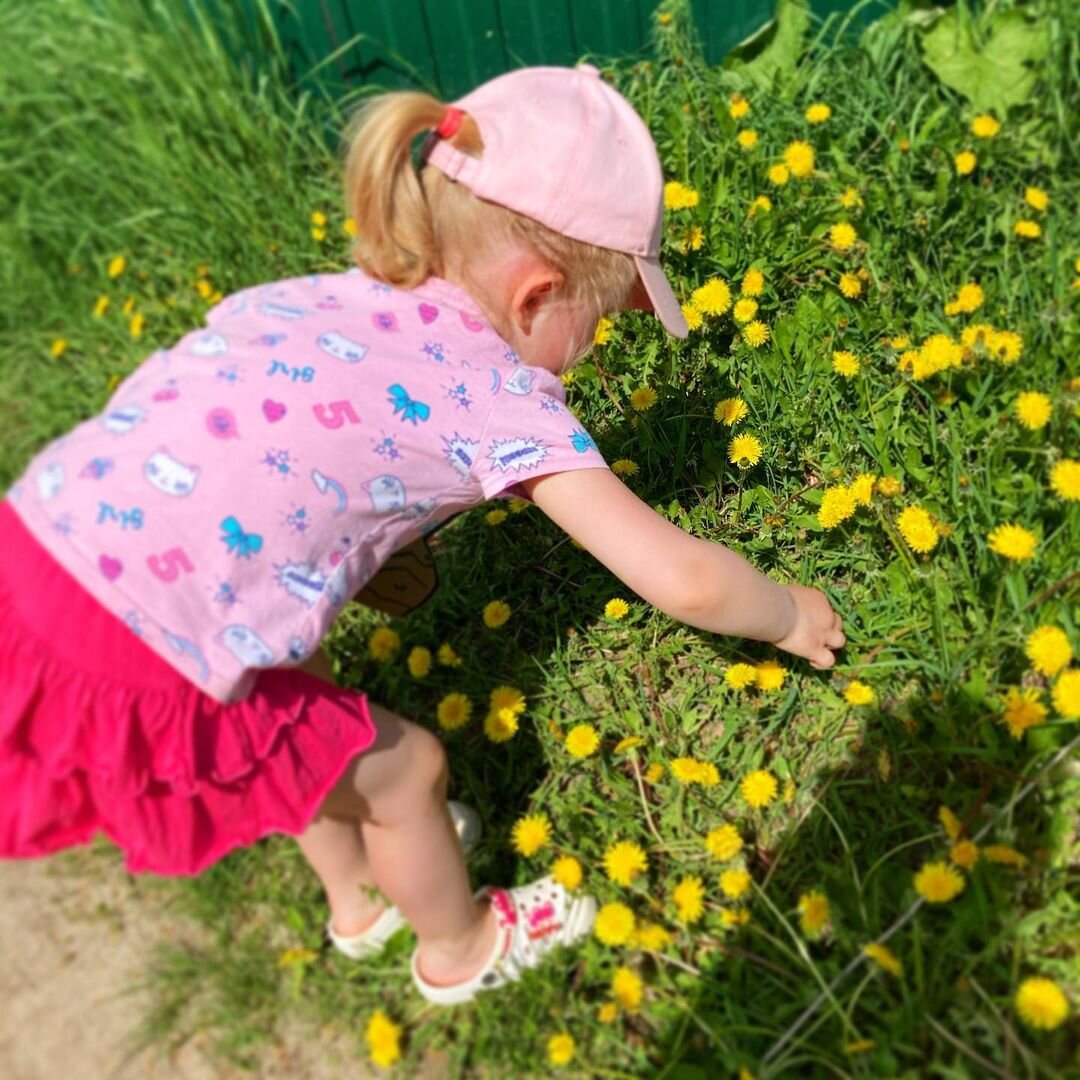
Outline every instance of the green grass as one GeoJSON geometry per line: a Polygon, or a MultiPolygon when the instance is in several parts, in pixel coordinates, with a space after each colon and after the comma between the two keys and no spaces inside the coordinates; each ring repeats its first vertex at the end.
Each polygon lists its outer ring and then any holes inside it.
{"type": "MultiPolygon", "coordinates": [[[[225,1060],[253,1066],[286,1013],[357,1037],[374,1008],[384,1008],[405,1030],[402,1076],[437,1051],[452,1075],[547,1076],[546,1039],[564,1029],[579,1043],[569,1076],[692,1078],[733,1074],[866,1077],[1067,1076],[1079,1065],[1075,1024],[1039,1034],[1019,1024],[1011,999],[1024,976],[1046,974],[1079,1002],[1077,881],[1080,784],[1069,748],[1076,724],[1056,715],[1015,742],[1001,723],[1001,697],[1010,686],[1045,684],[1023,657],[1024,637],[1038,625],[1059,625],[1080,652],[1080,509],[1048,490],[1048,466],[1060,456],[1080,458],[1076,309],[1078,26],[1067,5],[1032,5],[1051,36],[1035,93],[1009,112],[997,139],[975,145],[967,130],[975,108],[922,64],[917,24],[884,18],[858,42],[819,27],[802,62],[765,40],[779,72],[766,91],[752,53],[721,69],[700,64],[680,5],[649,63],[608,65],[655,134],[667,175],[701,192],[697,208],[672,214],[665,257],[683,295],[714,275],[736,284],[752,264],[767,274],[760,316],[772,330],[768,346],[750,350],[724,316],[677,344],[646,317],[619,316],[610,340],[578,369],[568,396],[608,460],[634,460],[633,490],[682,527],[738,550],[775,578],[820,586],[843,614],[850,643],[833,672],[816,672],[766,646],[699,633],[649,609],[531,508],[492,528],[477,510],[437,534],[441,585],[431,603],[395,625],[405,646],[386,666],[368,658],[366,636],[386,619],[356,606],[343,615],[329,643],[341,680],[429,726],[442,694],[461,689],[476,703],[473,724],[447,736],[455,796],[479,807],[487,830],[472,861],[475,881],[526,881],[560,852],[580,858],[589,890],[672,929],[675,943],[658,955],[590,943],[507,992],[449,1012],[427,1007],[409,987],[407,934],[377,962],[358,966],[323,948],[324,901],[293,843],[276,837],[229,858],[195,881],[149,881],[215,934],[212,949],[158,948],[146,971],[158,999],[143,1036],[160,1047],[206,1029],[225,1060]],[[888,941],[905,966],[899,981],[851,960],[911,911],[918,866],[948,854],[936,813],[945,803],[985,842],[1010,843],[1029,857],[1025,870],[978,863],[956,901],[917,910],[888,941]],[[918,383],[899,371],[884,337],[923,338],[979,319],[1024,334],[1024,356],[1012,367],[989,361],[918,383]],[[740,826],[754,883],[746,928],[722,926],[718,871],[700,837],[725,820],[740,826]],[[897,478],[904,487],[827,532],[816,523],[821,489],[868,471],[897,478]],[[725,461],[730,432],[711,418],[716,401],[738,394],[750,407],[741,429],[763,440],[763,461],[743,474],[725,461]],[[529,704],[516,738],[495,746],[480,730],[488,694],[500,683],[521,687],[529,704]],[[895,529],[900,508],[918,502],[953,529],[925,559],[909,551],[895,529]],[[711,789],[638,781],[646,767],[685,755],[715,763],[722,779],[711,789]],[[617,964],[636,969],[648,986],[642,1010],[604,1025],[597,1018],[617,964]],[[813,142],[819,165],[814,179],[772,190],[763,173],[795,137],[813,142]],[[723,680],[730,663],[769,657],[791,669],[780,692],[734,692],[723,680]],[[613,840],[636,840],[648,851],[649,873],[627,890],[605,880],[600,861],[613,840]],[[987,548],[987,533],[1003,520],[1024,523],[1041,537],[1033,561],[1009,565],[987,548]],[[512,823],[528,810],[548,814],[554,845],[528,861],[509,846],[512,823]],[[765,811],[749,811],[737,793],[742,776],[766,767],[793,790],[765,811]],[[465,662],[414,681],[403,663],[409,647],[450,641],[465,662]],[[1023,242],[1011,234],[1028,183],[1051,192],[1042,239],[1023,242]],[[705,919],[680,929],[668,895],[690,873],[707,884],[705,919]],[[816,942],[799,931],[797,897],[813,888],[829,897],[832,931],[816,942]],[[1043,390],[1055,403],[1049,427],[1026,433],[1009,410],[1023,390],[1043,390]],[[741,152],[727,102],[736,89],[749,96],[759,147],[741,152]],[[979,281],[987,300],[977,315],[946,320],[941,309],[963,281],[979,281]],[[574,762],[557,735],[591,722],[604,740],[593,758],[574,762]],[[851,220],[866,246],[841,256],[822,237],[839,220],[851,220]],[[845,301],[835,283],[847,266],[870,272],[863,299],[845,301]],[[501,631],[485,630],[479,612],[494,597],[508,600],[514,615],[501,631]],[[841,696],[850,677],[873,686],[877,704],[855,710],[841,696]],[[864,368],[850,383],[831,372],[831,352],[853,350],[864,368]],[[973,145],[981,160],[973,178],[955,177],[952,155],[973,145]],[[835,116],[819,129],[802,119],[810,101],[827,100],[835,116]],[[677,244],[690,223],[705,230],[701,250],[681,255],[677,244]],[[635,417],[628,394],[647,384],[658,404],[635,417]],[[626,620],[606,620],[602,607],[614,595],[631,602],[626,620]],[[767,1056],[820,994],[823,1000],[791,1039],[767,1056]],[[767,191],[773,211],[747,218],[750,200],[767,191]],[[843,211],[837,196],[853,185],[864,206],[843,211]],[[313,953],[282,967],[279,955],[297,947],[313,953]],[[628,734],[645,741],[629,753],[613,749],[628,734]]],[[[255,73],[208,25],[192,26],[169,5],[102,1],[0,7],[0,419],[3,479],[13,480],[35,449],[101,407],[114,380],[200,321],[207,304],[192,287],[201,264],[221,291],[346,263],[336,164],[321,135],[341,114],[291,91],[266,23],[260,25],[270,60],[255,73]],[[147,327],[134,341],[121,305],[130,296],[147,327]],[[328,240],[311,238],[309,214],[329,214],[328,240]],[[104,268],[120,252],[129,268],[113,281],[104,268]],[[92,315],[99,295],[112,298],[104,317],[92,315]]]]}

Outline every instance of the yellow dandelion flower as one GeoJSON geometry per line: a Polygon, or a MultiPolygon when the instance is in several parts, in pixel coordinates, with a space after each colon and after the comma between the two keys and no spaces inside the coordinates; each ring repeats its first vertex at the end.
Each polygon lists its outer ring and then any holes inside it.
{"type": "Polygon", "coordinates": [[[987,343],[987,349],[992,358],[1003,364],[1010,365],[1016,362],[1023,353],[1023,339],[1020,334],[1010,330],[994,331],[987,343]]]}
{"type": "Polygon", "coordinates": [[[1041,236],[1042,230],[1038,222],[1028,219],[1020,219],[1015,222],[1014,227],[1014,233],[1019,237],[1029,239],[1037,238],[1041,236]]]}
{"type": "Polygon", "coordinates": [[[877,476],[872,473],[860,473],[848,487],[852,495],[858,505],[870,506],[877,476]]]}
{"type": "Polygon", "coordinates": [[[494,600],[485,605],[483,612],[483,623],[489,628],[494,629],[503,626],[511,616],[511,607],[502,600],[494,600]]]}
{"type": "Polygon", "coordinates": [[[977,166],[977,157],[973,152],[965,150],[956,154],[954,158],[954,166],[958,175],[962,176],[966,176],[973,172],[977,166]]]}
{"type": "Polygon", "coordinates": [[[594,922],[593,931],[598,940],[605,945],[616,946],[623,945],[630,941],[635,931],[635,917],[630,908],[618,901],[605,904],[598,911],[594,922]]]}
{"type": "Polygon", "coordinates": [[[787,184],[790,179],[791,173],[787,165],[779,163],[773,165],[768,169],[767,176],[769,182],[775,186],[782,186],[787,184]]]}
{"type": "Polygon", "coordinates": [[[722,315],[729,310],[732,300],[730,286],[721,278],[712,278],[694,290],[691,295],[691,304],[705,315],[722,315]]]}
{"type": "Polygon", "coordinates": [[[653,763],[648,766],[643,777],[646,782],[650,784],[656,784],[663,776],[665,769],[664,765],[660,763],[653,763]]]}
{"type": "Polygon", "coordinates": [[[909,506],[902,511],[897,520],[897,526],[906,544],[914,551],[921,554],[932,551],[939,541],[939,534],[929,513],[923,508],[916,506],[909,506]]]}
{"type": "Polygon", "coordinates": [[[753,686],[757,679],[757,672],[754,666],[747,663],[737,663],[728,667],[725,672],[725,682],[734,689],[739,690],[753,686]]]}
{"type": "Polygon", "coordinates": [[[313,239],[318,242],[325,240],[328,231],[323,227],[312,227],[310,230],[310,234],[313,239]]]}
{"type": "Polygon", "coordinates": [[[724,895],[730,899],[738,899],[749,891],[751,883],[751,877],[746,869],[728,869],[721,873],[719,879],[719,886],[724,895]]]}
{"type": "Polygon", "coordinates": [[[68,343],[66,339],[60,338],[56,338],[52,343],[50,347],[50,353],[53,358],[58,359],[63,356],[67,349],[68,343]]]}
{"type": "Polygon", "coordinates": [[[898,978],[902,976],[902,965],[899,959],[884,945],[876,942],[865,945],[862,950],[864,954],[881,968],[893,976],[898,978]]]}
{"type": "Polygon", "coordinates": [[[863,201],[858,191],[855,187],[847,187],[838,197],[839,204],[846,209],[850,209],[863,206],[863,201]]]}
{"type": "Polygon", "coordinates": [[[618,1007],[612,1002],[604,1002],[597,1011],[597,1018],[599,1023],[604,1024],[610,1024],[614,1022],[618,1015],[618,1007]]]}
{"type": "Polygon", "coordinates": [[[388,661],[394,656],[401,646],[400,636],[393,630],[387,627],[381,627],[374,630],[368,640],[368,650],[373,659],[380,662],[388,661]]]}
{"type": "Polygon", "coordinates": [[[705,237],[704,231],[700,226],[692,225],[687,232],[680,245],[680,249],[683,254],[687,254],[690,251],[697,251],[702,247],[705,237]]]}
{"type": "Polygon", "coordinates": [[[770,332],[768,326],[763,322],[759,320],[753,320],[744,326],[742,330],[742,337],[746,344],[753,348],[757,348],[767,343],[770,337],[770,332]]]}
{"type": "Polygon", "coordinates": [[[145,315],[141,313],[137,313],[130,318],[129,327],[129,333],[132,338],[140,338],[145,327],[145,315]]]}
{"type": "Polygon", "coordinates": [[[671,898],[676,909],[678,921],[688,925],[697,921],[703,913],[704,888],[700,877],[694,876],[686,876],[676,884],[671,893],[671,898]]]}
{"type": "Polygon", "coordinates": [[[748,415],[748,406],[742,398],[727,398],[718,402],[714,409],[714,420],[732,426],[748,415]]]}
{"type": "Polygon", "coordinates": [[[930,903],[942,903],[949,902],[962,892],[965,886],[964,878],[952,867],[944,862],[938,861],[926,863],[915,876],[914,881],[915,888],[921,897],[930,903]]]}
{"type": "Polygon", "coordinates": [[[509,708],[491,709],[484,720],[484,733],[493,742],[499,743],[507,741],[515,735],[519,725],[517,714],[509,708]]]}
{"type": "Polygon", "coordinates": [[[1050,421],[1052,414],[1052,404],[1050,398],[1041,392],[1033,391],[1028,391],[1019,394],[1014,404],[1017,416],[1021,424],[1030,431],[1038,430],[1045,426],[1050,421]]]}
{"type": "Polygon", "coordinates": [[[621,620],[629,613],[630,609],[629,604],[624,600],[620,598],[613,598],[605,604],[604,612],[605,616],[615,620],[621,620]]]}
{"type": "Polygon", "coordinates": [[[472,704],[467,696],[459,692],[451,692],[444,696],[437,705],[437,720],[442,730],[455,730],[465,725],[470,718],[472,710],[472,704]]]}
{"type": "Polygon", "coordinates": [[[1023,868],[1027,862],[1026,857],[1015,849],[1006,845],[987,845],[982,850],[981,854],[986,861],[1002,865],[1007,865],[1017,868],[1023,868]]]}
{"type": "Polygon", "coordinates": [[[572,891],[579,887],[583,878],[583,871],[580,863],[574,856],[564,855],[556,859],[552,867],[552,876],[554,880],[568,890],[572,891]]]}
{"type": "Polygon", "coordinates": [[[1069,501],[1075,501],[1080,500],[1080,461],[1061,459],[1051,468],[1050,484],[1053,491],[1060,497],[1069,501]]]}
{"type": "Polygon", "coordinates": [[[1037,671],[1046,676],[1053,676],[1070,662],[1073,656],[1073,650],[1066,635],[1060,628],[1051,626],[1041,626],[1026,637],[1025,653],[1037,671]]]}
{"type": "Polygon", "coordinates": [[[570,1063],[574,1057],[576,1046],[574,1039],[570,1034],[564,1032],[553,1035],[547,1041],[547,1051],[549,1064],[555,1067],[561,1067],[570,1063]]]}
{"type": "Polygon", "coordinates": [[[860,296],[863,288],[861,279],[855,273],[845,272],[839,277],[838,287],[842,295],[849,299],[854,299],[860,296]]]}
{"type": "Polygon", "coordinates": [[[93,314],[95,318],[102,318],[107,311],[111,302],[110,297],[106,295],[100,295],[95,303],[93,314]]]}
{"type": "Polygon", "coordinates": [[[619,459],[612,463],[611,469],[616,475],[625,476],[632,476],[637,474],[639,470],[639,466],[633,461],[629,459],[619,459]]]}
{"type": "Polygon", "coordinates": [[[1014,561],[1023,561],[1033,557],[1038,540],[1034,533],[1020,525],[1007,523],[997,526],[988,536],[989,547],[992,551],[1014,561]]]}
{"type": "Polygon", "coordinates": [[[365,1029],[365,1039],[372,1062],[381,1068],[389,1068],[400,1058],[400,1045],[401,1027],[390,1020],[386,1013],[379,1009],[374,1012],[369,1019],[365,1029]]]}
{"type": "Polygon", "coordinates": [[[1051,979],[1040,977],[1029,977],[1023,981],[1017,991],[1014,1001],[1018,1014],[1023,1022],[1029,1026],[1041,1030],[1052,1030],[1061,1025],[1069,1015],[1069,1003],[1063,991],[1051,979]]]}
{"type": "Polygon", "coordinates": [[[703,313],[691,303],[681,305],[681,310],[685,321],[689,330],[693,331],[699,329],[703,324],[703,313]]]}
{"type": "Polygon", "coordinates": [[[670,181],[664,185],[664,205],[667,210],[679,210],[692,208],[698,205],[699,195],[697,191],[677,181],[670,181]]]}
{"type": "Polygon", "coordinates": [[[489,511],[485,515],[485,521],[488,525],[495,526],[499,525],[506,521],[509,515],[507,511],[500,508],[489,511]]]}
{"type": "Polygon", "coordinates": [[[874,690],[868,685],[858,680],[851,680],[844,691],[844,699],[853,706],[863,706],[873,704],[875,697],[874,690]]]}
{"type": "Polygon", "coordinates": [[[123,255],[119,255],[112,258],[107,265],[107,274],[109,278],[115,278],[121,275],[127,266],[126,259],[123,255]]]}
{"type": "Polygon", "coordinates": [[[638,736],[626,736],[618,742],[614,748],[614,753],[622,753],[630,749],[632,749],[644,744],[644,739],[638,736]]]}
{"type": "Polygon", "coordinates": [[[728,822],[713,829],[705,836],[704,841],[705,848],[713,857],[722,862],[729,861],[741,852],[744,846],[744,842],[736,827],[728,822]]]}
{"type": "Polygon", "coordinates": [[[824,529],[830,529],[835,527],[852,516],[857,508],[855,497],[849,486],[842,485],[825,488],[817,515],[818,522],[824,529]]]}
{"type": "Polygon", "coordinates": [[[890,498],[894,497],[900,493],[901,489],[901,485],[898,479],[894,477],[886,476],[879,479],[876,484],[876,489],[883,497],[890,498]]]}
{"type": "Polygon", "coordinates": [[[746,926],[750,921],[749,911],[743,907],[736,907],[734,908],[722,908],[720,912],[720,917],[722,925],[726,927],[739,927],[746,926]]]}
{"type": "Polygon", "coordinates": [[[522,856],[530,857],[546,846],[550,842],[551,834],[551,826],[548,817],[541,813],[521,817],[513,826],[511,835],[513,848],[522,856]]]}
{"type": "Polygon", "coordinates": [[[643,412],[653,407],[658,399],[658,395],[654,389],[650,387],[638,387],[630,394],[630,402],[633,408],[639,412],[643,412]]]}
{"type": "Polygon", "coordinates": [[[612,995],[621,1007],[628,1012],[636,1011],[640,1006],[643,995],[643,981],[633,970],[625,966],[620,966],[614,973],[611,986],[612,995]]]}
{"type": "Polygon", "coordinates": [[[761,442],[753,435],[743,434],[735,437],[729,445],[728,454],[728,460],[739,467],[745,469],[756,465],[761,458],[762,450],[761,442]]]}
{"type": "Polygon", "coordinates": [[[588,724],[578,724],[567,733],[565,744],[567,752],[572,756],[579,759],[584,759],[595,752],[599,744],[599,737],[594,727],[588,724]]]}
{"type": "Polygon", "coordinates": [[[460,667],[462,662],[461,659],[449,643],[443,643],[437,650],[436,657],[439,664],[450,667],[460,667]]]}
{"type": "Polygon", "coordinates": [[[740,147],[745,150],[753,149],[758,144],[759,138],[757,131],[750,129],[742,129],[737,136],[737,141],[740,147]]]}
{"type": "Polygon", "coordinates": [[[643,923],[637,930],[634,936],[633,943],[635,947],[646,950],[659,952],[666,948],[673,940],[672,935],[665,927],[655,923],[643,923]]]}
{"type": "Polygon", "coordinates": [[[939,809],[938,815],[940,823],[949,839],[955,841],[961,836],[963,829],[960,821],[955,814],[949,807],[942,805],[939,809]]]}
{"type": "Polygon", "coordinates": [[[976,138],[987,139],[995,137],[1000,130],[1001,124],[996,118],[989,114],[980,114],[974,117],[971,126],[971,132],[976,138]]]}
{"type": "Polygon", "coordinates": [[[1028,186],[1025,190],[1025,202],[1031,207],[1039,212],[1044,212],[1048,207],[1050,199],[1048,193],[1043,189],[1033,186],[1028,186]]]}
{"type": "Polygon", "coordinates": [[[775,661],[771,660],[764,660],[755,665],[755,677],[758,688],[764,691],[771,691],[781,689],[787,674],[787,669],[775,661]]]}
{"type": "Polygon", "coordinates": [[[424,678],[429,674],[432,666],[432,655],[430,649],[423,646],[414,646],[407,657],[407,664],[410,674],[415,678],[424,678]]]}
{"type": "Polygon", "coordinates": [[[752,298],[746,297],[742,297],[735,302],[732,314],[735,321],[739,323],[744,323],[752,320],[757,313],[758,309],[757,301],[752,298]]]}
{"type": "Polygon", "coordinates": [[[860,361],[852,352],[845,350],[833,351],[832,358],[832,366],[834,371],[845,378],[854,378],[860,370],[860,361]]]}
{"type": "Polygon", "coordinates": [[[630,886],[637,874],[647,872],[648,864],[646,853],[636,842],[620,841],[606,849],[603,859],[604,870],[610,880],[622,886],[630,886]]]}
{"type": "Polygon", "coordinates": [[[746,273],[741,282],[740,291],[743,296],[752,297],[756,297],[761,295],[764,289],[764,276],[763,272],[756,268],[751,268],[746,273]]]}
{"type": "Polygon", "coordinates": [[[729,107],[729,114],[732,119],[740,119],[746,116],[750,111],[751,107],[749,101],[741,94],[736,92],[731,95],[729,107]]]}
{"type": "Polygon", "coordinates": [[[831,107],[827,104],[823,103],[813,103],[805,110],[805,118],[809,123],[817,125],[825,122],[831,117],[832,113],[831,107]]]}
{"type": "Polygon", "coordinates": [[[853,247],[857,240],[857,232],[849,222],[841,222],[832,226],[829,232],[830,243],[838,250],[845,251],[853,247]]]}
{"type": "Polygon", "coordinates": [[[755,770],[745,777],[740,786],[740,791],[743,799],[753,808],[762,808],[768,806],[776,796],[778,786],[776,778],[766,770],[755,770]]]}
{"type": "Polygon", "coordinates": [[[812,939],[820,936],[829,924],[830,916],[830,907],[827,897],[818,890],[811,890],[799,896],[798,905],[800,916],[800,926],[805,936],[812,939]]]}
{"type": "Polygon", "coordinates": [[[970,870],[975,864],[978,859],[979,851],[976,845],[968,839],[960,839],[950,848],[949,857],[951,862],[965,870],[970,870]]]}
{"type": "Polygon", "coordinates": [[[612,320],[606,316],[600,318],[597,323],[594,332],[593,344],[598,346],[605,344],[609,341],[611,335],[611,331],[614,325],[612,320]]]}
{"type": "Polygon", "coordinates": [[[1080,669],[1070,669],[1058,676],[1051,693],[1051,698],[1055,709],[1060,716],[1070,719],[1080,718],[1080,669]]]}
{"type": "Polygon", "coordinates": [[[784,162],[793,176],[800,179],[809,177],[813,173],[815,165],[814,149],[805,141],[792,141],[784,151],[784,162]]]}
{"type": "Polygon", "coordinates": [[[358,232],[356,221],[353,217],[350,216],[345,218],[342,224],[343,231],[350,237],[355,238],[358,232]]]}

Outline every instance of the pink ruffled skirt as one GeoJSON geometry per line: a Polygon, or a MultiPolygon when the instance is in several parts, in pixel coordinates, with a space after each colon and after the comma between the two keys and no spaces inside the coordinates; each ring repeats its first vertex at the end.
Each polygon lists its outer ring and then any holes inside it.
{"type": "Polygon", "coordinates": [[[341,689],[294,668],[263,671],[246,700],[226,706],[204,694],[143,644],[127,626],[90,596],[35,540],[6,501],[0,501],[0,529],[5,553],[0,562],[0,858],[37,857],[90,841],[100,830],[124,851],[127,870],[168,875],[195,875],[233,850],[274,832],[297,835],[306,828],[350,761],[373,744],[376,734],[365,694],[341,689]]]}

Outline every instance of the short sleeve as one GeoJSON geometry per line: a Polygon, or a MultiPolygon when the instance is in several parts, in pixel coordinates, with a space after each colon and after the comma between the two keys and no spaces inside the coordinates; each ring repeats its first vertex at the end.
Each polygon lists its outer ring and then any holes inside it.
{"type": "MultiPolygon", "coordinates": [[[[553,386],[549,391],[530,384],[529,379],[508,380],[498,395],[488,420],[474,466],[474,472],[480,483],[486,500],[501,495],[529,499],[520,485],[522,480],[556,472],[592,468],[608,468],[593,439],[553,386]]],[[[553,376],[546,382],[558,382],[553,376]]]]}

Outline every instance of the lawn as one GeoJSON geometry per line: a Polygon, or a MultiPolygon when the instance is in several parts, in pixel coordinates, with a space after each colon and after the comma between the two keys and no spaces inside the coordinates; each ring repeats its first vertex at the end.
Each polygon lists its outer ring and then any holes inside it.
{"type": "MultiPolygon", "coordinates": [[[[290,840],[272,837],[191,881],[147,879],[215,935],[212,950],[157,946],[146,959],[157,1002],[142,1037],[156,1047],[208,1030],[223,1061],[251,1066],[285,1014],[354,1037],[358,1058],[369,1056],[366,1026],[379,1013],[400,1029],[384,1053],[403,1077],[437,1054],[451,1076],[713,1077],[1067,1077],[1080,1069],[1080,835],[1080,463],[1080,221],[1076,220],[1080,15],[1053,0],[890,11],[858,31],[835,17],[823,25],[786,0],[769,32],[714,68],[702,62],[685,4],[666,0],[656,12],[650,58],[593,59],[642,113],[657,140],[669,185],[664,257],[696,327],[685,344],[667,337],[650,316],[616,315],[568,383],[568,400],[626,484],[681,528],[732,547],[774,578],[822,587],[844,618],[849,645],[826,673],[769,647],[687,629],[648,606],[527,505],[488,506],[456,519],[433,538],[441,583],[430,603],[400,621],[353,604],[327,642],[341,681],[442,733],[451,759],[453,795],[479,808],[486,830],[471,862],[476,883],[525,881],[557,865],[605,904],[595,937],[509,991],[448,1011],[425,1005],[407,980],[411,938],[403,933],[380,960],[360,966],[325,948],[320,888],[290,840]],[[469,697],[472,718],[452,730],[439,722],[439,704],[451,693],[469,697]],[[508,727],[491,718],[492,693],[510,686],[523,700],[508,727]],[[500,627],[483,618],[493,600],[510,610],[500,627]]],[[[0,424],[5,484],[41,445],[100,408],[117,382],[147,354],[178,339],[222,296],[256,282],[350,265],[333,133],[350,104],[296,92],[264,17],[265,61],[240,60],[229,17],[186,19],[178,4],[77,1],[0,6],[0,424]]]]}

